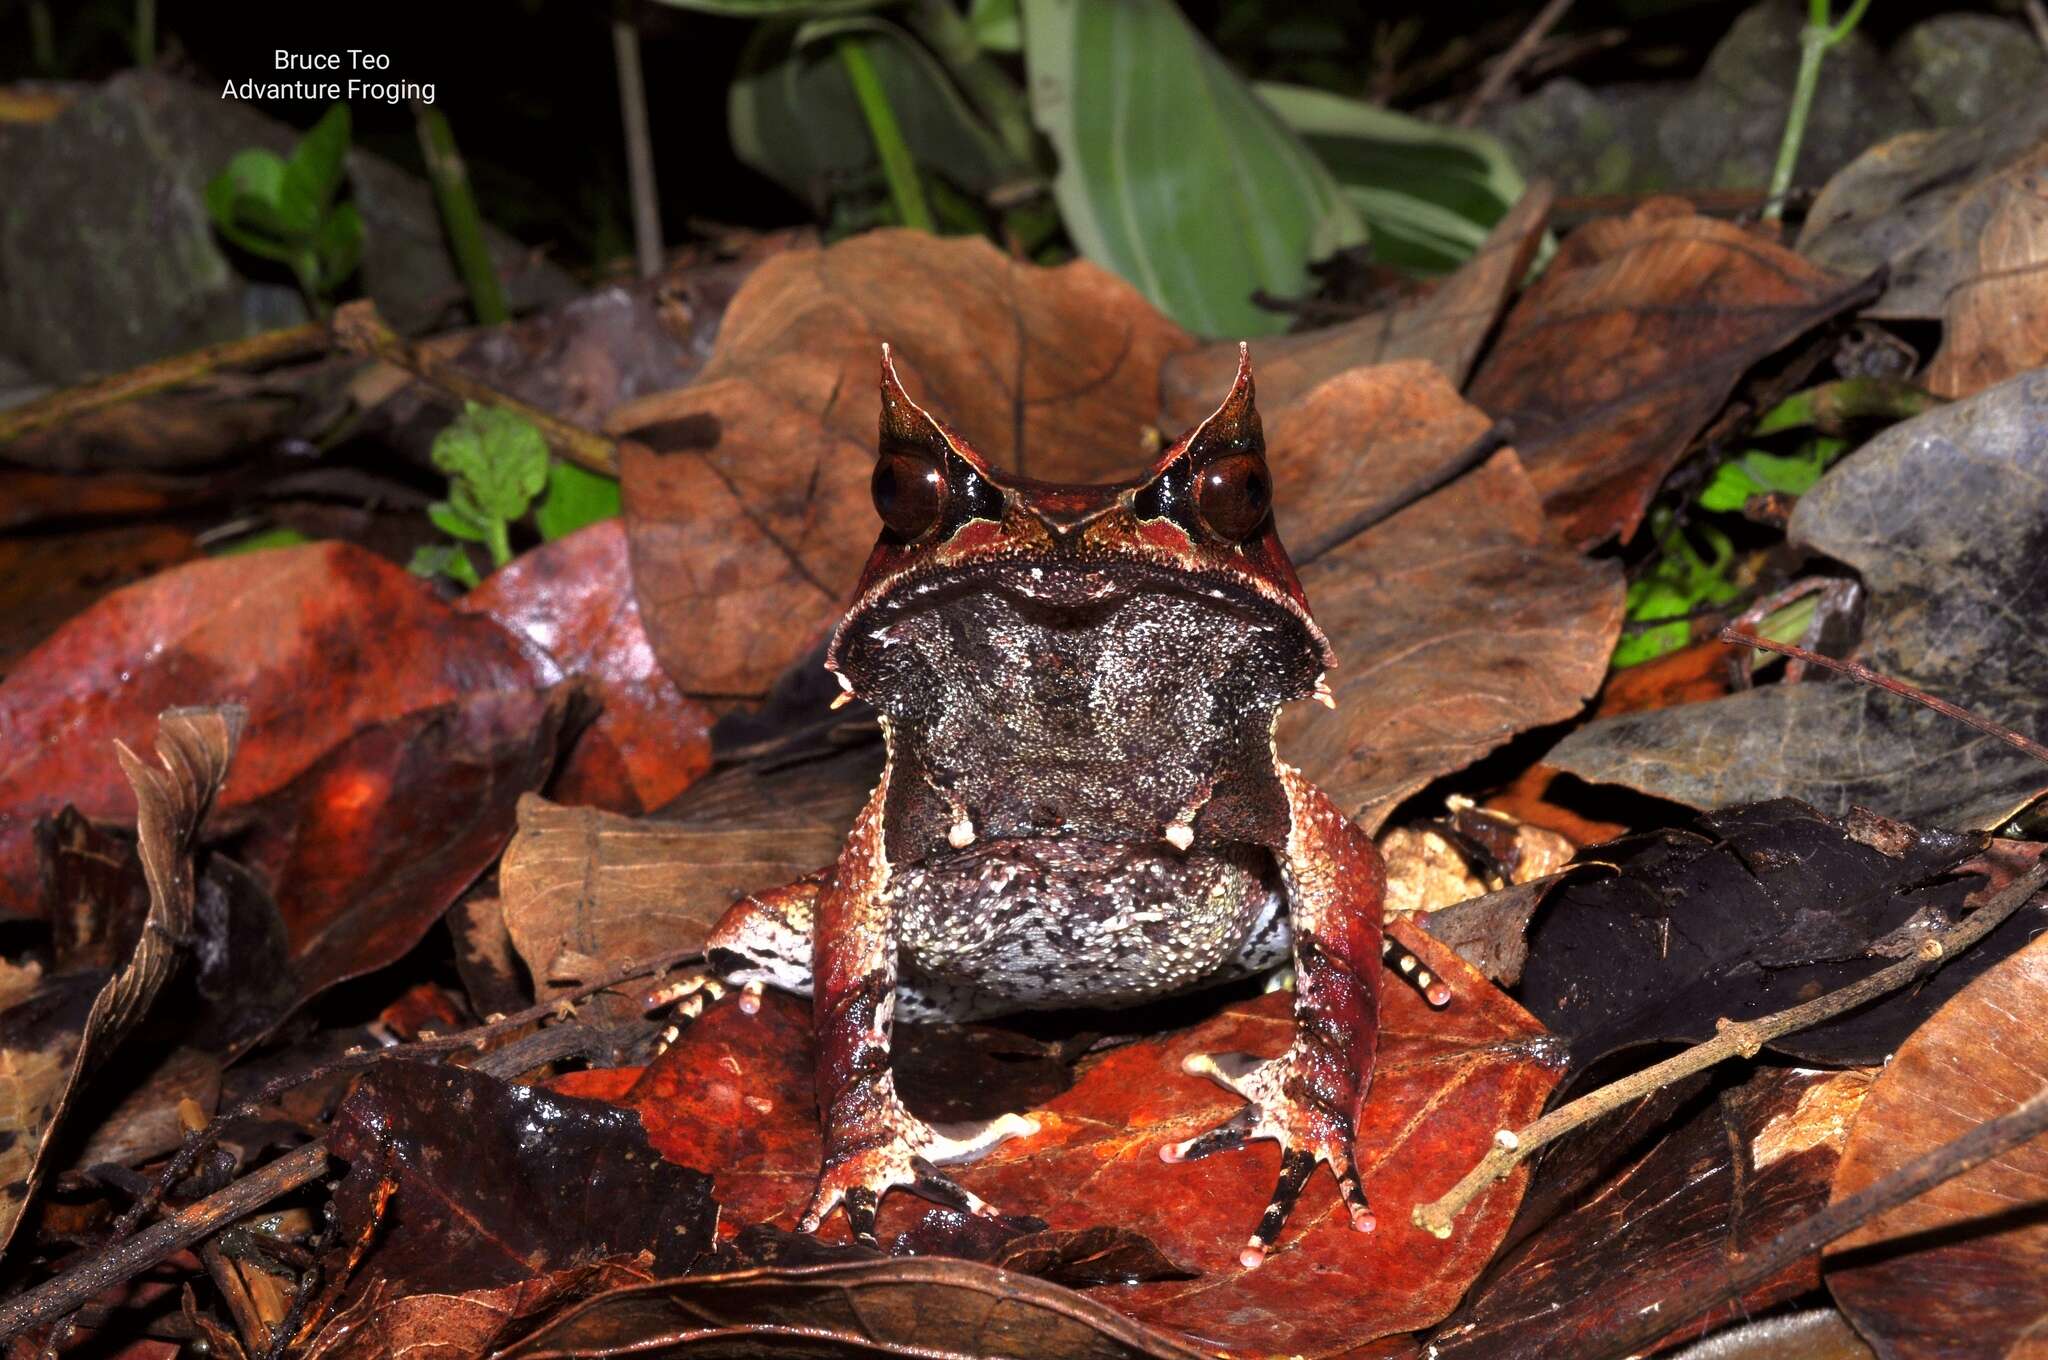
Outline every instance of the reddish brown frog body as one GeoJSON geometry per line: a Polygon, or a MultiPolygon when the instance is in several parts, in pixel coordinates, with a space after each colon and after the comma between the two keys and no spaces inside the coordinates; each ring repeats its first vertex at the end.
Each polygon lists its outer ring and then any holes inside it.
{"type": "Polygon", "coordinates": [[[1283,703],[1320,696],[1332,656],[1272,525],[1269,479],[1247,358],[1225,403],[1134,482],[1107,486],[1056,486],[1003,477],[903,392],[885,352],[875,502],[885,527],[827,656],[844,689],[879,710],[889,752],[884,774],[832,868],[737,906],[711,937],[712,962],[731,980],[813,994],[826,1154],[806,1229],[843,1203],[856,1236],[872,1241],[878,1198],[895,1185],[980,1211],[988,1208],[934,1169],[1032,1126],[1015,1118],[963,1135],[934,1130],[900,1105],[889,1062],[893,1016],[966,1019],[1019,1009],[1131,1003],[1294,962],[1296,1035],[1285,1054],[1269,1061],[1191,1056],[1185,1066],[1243,1094],[1248,1106],[1220,1128],[1161,1152],[1173,1162],[1272,1137],[1284,1149],[1279,1185],[1243,1255],[1257,1264],[1319,1161],[1332,1167],[1356,1228],[1373,1227],[1353,1158],[1353,1128],[1372,1073],[1380,980],[1382,865],[1369,839],[1274,750],[1275,721],[1283,703]]]}

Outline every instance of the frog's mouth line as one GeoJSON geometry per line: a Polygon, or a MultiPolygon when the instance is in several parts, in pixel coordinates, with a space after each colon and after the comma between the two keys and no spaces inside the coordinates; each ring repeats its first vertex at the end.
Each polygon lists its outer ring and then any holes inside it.
{"type": "Polygon", "coordinates": [[[1013,561],[995,561],[893,583],[887,592],[849,613],[844,630],[848,635],[878,630],[907,615],[937,609],[968,595],[991,593],[1008,598],[1022,611],[1054,626],[1087,627],[1121,604],[1146,595],[1171,595],[1197,602],[1260,627],[1292,630],[1311,653],[1321,650],[1322,637],[1299,616],[1239,580],[1221,574],[1171,569],[1141,561],[1113,559],[1096,563],[1047,565],[1013,561]]]}

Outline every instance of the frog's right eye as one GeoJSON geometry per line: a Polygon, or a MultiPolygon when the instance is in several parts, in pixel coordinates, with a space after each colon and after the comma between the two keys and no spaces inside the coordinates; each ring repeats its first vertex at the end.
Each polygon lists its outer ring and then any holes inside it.
{"type": "Polygon", "coordinates": [[[947,506],[949,490],[944,468],[917,452],[903,450],[884,453],[876,463],[870,488],[877,513],[890,531],[907,542],[921,539],[941,522],[947,506]]]}

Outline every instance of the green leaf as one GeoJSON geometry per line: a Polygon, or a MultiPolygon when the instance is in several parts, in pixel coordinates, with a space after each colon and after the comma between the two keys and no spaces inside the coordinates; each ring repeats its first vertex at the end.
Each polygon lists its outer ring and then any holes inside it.
{"type": "Polygon", "coordinates": [[[480,577],[466,551],[458,546],[440,545],[427,545],[417,548],[406,566],[414,574],[429,578],[439,575],[445,575],[472,589],[480,583],[480,577]]]}
{"type": "Polygon", "coordinates": [[[298,530],[287,527],[273,527],[230,540],[209,549],[209,555],[217,557],[237,555],[276,548],[302,545],[314,541],[311,537],[298,530]]]}
{"type": "Polygon", "coordinates": [[[348,104],[338,102],[300,139],[289,162],[289,172],[312,196],[319,210],[324,212],[342,185],[345,175],[345,160],[351,144],[351,124],[348,104]]]}
{"type": "Polygon", "coordinates": [[[1526,185],[1501,143],[1484,133],[1446,127],[1325,91],[1284,84],[1260,83],[1253,88],[1325,164],[1364,217],[1372,233],[1376,260],[1421,272],[1444,272],[1470,257],[1489,230],[1521,195],[1526,185]]]}
{"type": "Polygon", "coordinates": [[[1054,190],[1070,234],[1083,255],[1123,276],[1176,321],[1198,333],[1233,337],[1282,331],[1289,318],[1253,304],[1254,291],[1293,297],[1310,289],[1309,262],[1365,240],[1367,229],[1358,208],[1297,136],[1205,43],[1169,0],[1021,0],[1029,91],[1035,118],[1060,155],[1054,190]]]}
{"type": "Polygon", "coordinates": [[[334,292],[359,266],[364,248],[364,232],[360,215],[353,203],[343,203],[333,209],[322,223],[314,239],[313,247],[319,262],[320,291],[325,294],[334,292]]]}
{"type": "Polygon", "coordinates": [[[1652,514],[1652,532],[1658,547],[1646,570],[1627,588],[1625,616],[1634,625],[1669,619],[1679,621],[1659,627],[1626,629],[1610,663],[1618,669],[1641,663],[1685,646],[1692,633],[1686,617],[1707,604],[1725,603],[1739,595],[1741,590],[1727,577],[1735,559],[1734,545],[1727,535],[1707,524],[1692,528],[1709,551],[1703,556],[1685,533],[1677,528],[1671,510],[1662,507],[1652,514]]]}
{"type": "Polygon", "coordinates": [[[879,175],[877,151],[843,63],[836,57],[833,39],[859,35],[917,166],[978,195],[1029,172],[976,113],[942,65],[922,44],[896,24],[871,17],[802,23],[764,23],[743,50],[739,71],[728,90],[728,127],[735,155],[825,215],[834,196],[848,186],[879,175]]]}
{"type": "Polygon", "coordinates": [[[428,506],[428,516],[432,523],[452,537],[465,541],[484,542],[488,535],[487,526],[470,510],[462,509],[447,501],[437,501],[428,506]]]}
{"type": "Polygon", "coordinates": [[[462,415],[436,437],[430,454],[434,465],[451,477],[451,504],[480,523],[512,521],[520,517],[547,482],[548,454],[544,439],[531,423],[511,412],[470,402],[462,415]]]}
{"type": "Polygon", "coordinates": [[[218,222],[224,214],[216,205],[216,194],[222,195],[221,204],[231,204],[238,196],[245,195],[273,206],[280,200],[287,172],[285,160],[270,151],[259,149],[247,149],[235,154],[222,172],[207,188],[208,207],[218,222]]]}
{"type": "Polygon", "coordinates": [[[671,7],[731,17],[761,19],[784,18],[806,18],[864,12],[891,4],[896,0],[660,0],[671,7]]]}
{"type": "Polygon", "coordinates": [[[1839,437],[1819,436],[1805,441],[1794,455],[1778,456],[1755,448],[1721,465],[1698,497],[1699,504],[1712,511],[1740,511],[1752,496],[1776,493],[1799,496],[1816,484],[1830,463],[1845,451],[1848,443],[1839,437]]]}
{"type": "Polygon", "coordinates": [[[557,460],[550,465],[546,493],[534,510],[534,522],[544,540],[552,541],[594,523],[617,516],[622,511],[619,480],[588,471],[567,461],[557,460]]]}
{"type": "Polygon", "coordinates": [[[971,0],[967,21],[970,31],[981,48],[988,51],[1014,53],[1021,51],[1023,42],[1019,0],[971,0]]]}

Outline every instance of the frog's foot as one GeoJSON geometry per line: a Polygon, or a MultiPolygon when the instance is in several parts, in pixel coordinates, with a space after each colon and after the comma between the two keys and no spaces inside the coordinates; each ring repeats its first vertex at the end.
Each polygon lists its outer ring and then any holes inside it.
{"type": "Polygon", "coordinates": [[[876,1216],[881,1196],[894,1187],[904,1187],[932,1201],[976,1215],[995,1216],[999,1211],[935,1168],[939,1165],[973,1162],[1006,1139],[1038,1132],[1036,1120],[1013,1113],[982,1123],[930,1126],[898,1107],[885,1119],[883,1137],[827,1160],[799,1226],[806,1232],[816,1232],[833,1208],[844,1205],[854,1238],[867,1246],[877,1247],[876,1216]]]}
{"type": "Polygon", "coordinates": [[[1355,1231],[1370,1232],[1377,1226],[1351,1155],[1353,1132],[1350,1120],[1288,1094],[1286,1082],[1293,1055],[1262,1061],[1243,1054],[1194,1055],[1182,1060],[1183,1071],[1208,1078],[1246,1098],[1248,1105],[1225,1123],[1194,1138],[1160,1148],[1161,1159],[1171,1163],[1197,1159],[1239,1147],[1252,1140],[1268,1138],[1281,1144],[1281,1171],[1275,1191],[1257,1227],[1239,1256],[1246,1269],[1257,1268],[1277,1239],[1302,1190],[1318,1163],[1327,1163],[1335,1175],[1355,1231]]]}
{"type": "MultiPolygon", "coordinates": [[[[706,972],[693,972],[666,982],[642,996],[641,1005],[650,1012],[673,1006],[669,1022],[657,1037],[656,1054],[664,1052],[678,1040],[684,1028],[701,1016],[708,1005],[719,1002],[735,990],[717,975],[706,972]]],[[[752,1015],[760,1009],[763,984],[752,980],[736,989],[737,1003],[742,1012],[752,1015]]]]}

